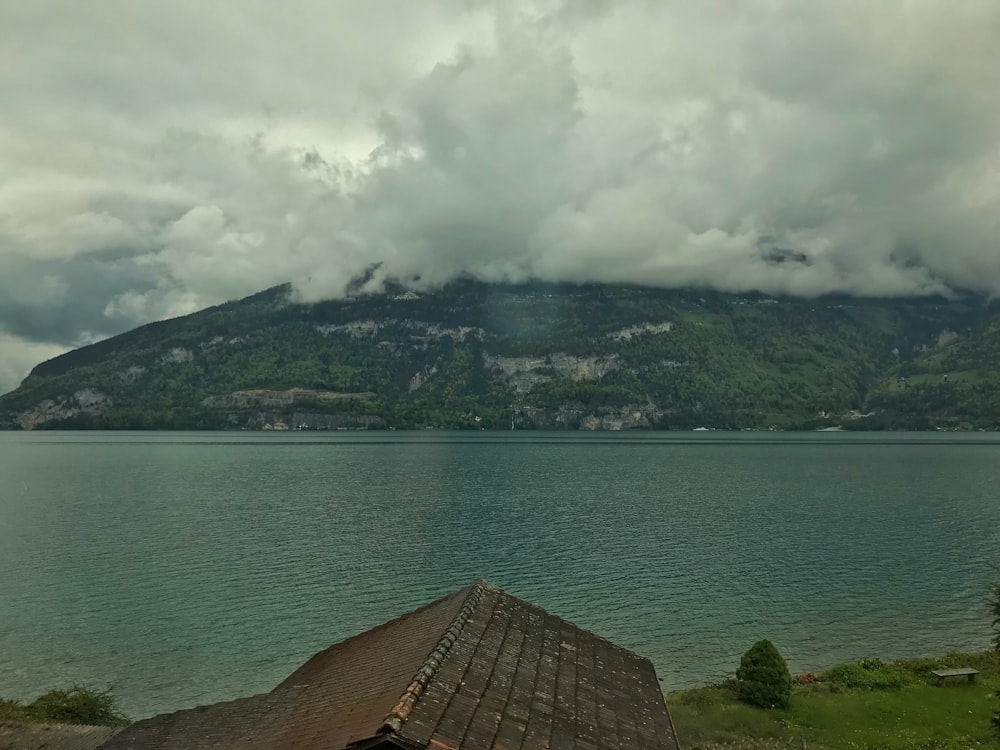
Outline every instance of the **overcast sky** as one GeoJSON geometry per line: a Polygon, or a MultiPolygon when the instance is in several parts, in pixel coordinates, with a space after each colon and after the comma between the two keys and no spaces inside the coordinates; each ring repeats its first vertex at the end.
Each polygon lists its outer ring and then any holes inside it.
{"type": "Polygon", "coordinates": [[[832,291],[895,295],[967,288],[1000,292],[1000,3],[995,0],[613,0],[496,0],[336,0],[330,2],[36,0],[0,3],[0,393],[10,389],[39,361],[79,344],[291,280],[304,301],[339,296],[350,278],[376,261],[387,276],[432,285],[464,271],[488,280],[534,277],[814,294],[832,291]]]}

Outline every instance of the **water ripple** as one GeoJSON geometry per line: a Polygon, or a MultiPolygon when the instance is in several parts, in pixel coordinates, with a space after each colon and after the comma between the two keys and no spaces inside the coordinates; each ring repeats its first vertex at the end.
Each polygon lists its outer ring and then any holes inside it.
{"type": "Polygon", "coordinates": [[[814,669],[839,659],[925,654],[987,645],[990,622],[983,603],[1000,542],[1000,508],[993,499],[1000,445],[992,436],[695,435],[352,434],[314,435],[100,433],[0,435],[0,694],[30,698],[44,688],[76,681],[116,685],[134,717],[269,689],[313,652],[483,576],[565,617],[652,658],[668,689],[698,683],[732,671],[743,651],[760,636],[774,640],[796,670],[814,669]]]}

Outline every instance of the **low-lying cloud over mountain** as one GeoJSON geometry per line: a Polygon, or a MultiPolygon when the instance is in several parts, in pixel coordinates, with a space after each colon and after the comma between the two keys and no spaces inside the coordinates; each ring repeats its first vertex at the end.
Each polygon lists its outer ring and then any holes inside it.
{"type": "Polygon", "coordinates": [[[337,3],[189,2],[142,4],[106,0],[96,3],[7,3],[0,18],[0,392],[16,384],[24,360],[292,279],[304,301],[341,295],[348,280],[378,261],[378,274],[433,285],[463,272],[483,278],[620,281],[813,295],[836,290],[868,295],[924,294],[958,288],[1000,291],[1000,61],[1000,4],[992,0],[921,2],[683,0],[675,3],[548,0],[530,2],[343,0],[337,3]]]}

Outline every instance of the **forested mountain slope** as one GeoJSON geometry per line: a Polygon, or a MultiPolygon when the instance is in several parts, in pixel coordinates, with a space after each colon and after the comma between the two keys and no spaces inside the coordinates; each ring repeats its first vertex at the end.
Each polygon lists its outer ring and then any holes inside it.
{"type": "Polygon", "coordinates": [[[841,297],[795,299],[603,285],[497,285],[461,280],[433,293],[401,290],[303,306],[289,301],[289,289],[281,287],[180,318],[152,324],[39,364],[17,390],[0,398],[0,426],[11,428],[241,428],[446,427],[610,429],[637,428],[863,428],[992,427],[1000,424],[1000,316],[980,297],[878,300],[841,297]]]}

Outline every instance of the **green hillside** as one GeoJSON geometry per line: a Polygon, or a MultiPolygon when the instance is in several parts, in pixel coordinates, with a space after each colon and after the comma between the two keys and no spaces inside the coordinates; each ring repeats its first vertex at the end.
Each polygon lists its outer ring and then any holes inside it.
{"type": "Polygon", "coordinates": [[[423,427],[609,429],[662,428],[991,428],[1000,424],[1000,320],[982,298],[875,300],[835,297],[808,300],[602,285],[494,285],[462,280],[433,293],[402,291],[310,305],[292,304],[284,286],[174,320],[152,324],[39,364],[17,390],[0,398],[0,426],[16,429],[67,428],[145,429],[423,427]]]}

